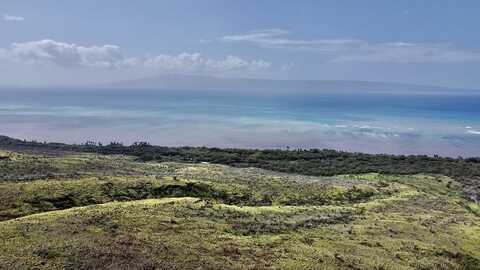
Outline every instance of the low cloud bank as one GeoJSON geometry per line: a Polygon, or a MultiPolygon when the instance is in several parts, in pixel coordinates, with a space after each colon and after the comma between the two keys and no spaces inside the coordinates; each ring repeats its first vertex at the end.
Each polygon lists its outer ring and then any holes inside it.
{"type": "Polygon", "coordinates": [[[217,59],[207,57],[199,53],[195,53],[184,52],[177,55],[161,54],[153,56],[141,56],[127,57],[119,46],[110,44],[89,46],[84,46],[71,43],[61,42],[49,39],[25,42],[21,43],[13,43],[10,48],[0,48],[0,56],[1,58],[23,64],[34,65],[53,65],[65,68],[74,68],[85,67],[122,69],[133,68],[151,69],[159,71],[180,72],[219,72],[241,70],[254,71],[262,69],[267,69],[271,67],[271,63],[261,59],[248,60],[234,55],[228,55],[223,58],[217,59]]]}

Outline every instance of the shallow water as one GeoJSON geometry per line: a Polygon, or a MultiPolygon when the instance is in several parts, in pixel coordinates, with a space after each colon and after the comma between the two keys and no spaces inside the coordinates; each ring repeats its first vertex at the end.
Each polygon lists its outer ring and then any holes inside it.
{"type": "Polygon", "coordinates": [[[20,138],[73,143],[80,143],[89,140],[106,142],[115,141],[130,143],[137,141],[148,141],[154,144],[232,147],[274,148],[327,148],[375,153],[414,154],[438,154],[446,156],[480,156],[480,95],[420,95],[331,93],[309,94],[236,94],[217,91],[182,91],[70,90],[59,89],[55,90],[0,90],[0,134],[20,138]]]}

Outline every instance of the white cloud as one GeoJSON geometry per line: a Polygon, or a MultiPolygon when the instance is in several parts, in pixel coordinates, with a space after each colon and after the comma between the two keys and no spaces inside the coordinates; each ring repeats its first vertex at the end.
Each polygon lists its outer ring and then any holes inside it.
{"type": "Polygon", "coordinates": [[[115,45],[85,46],[45,39],[45,40],[17,43],[12,44],[10,49],[0,49],[0,58],[8,59],[20,63],[35,65],[54,65],[66,68],[79,67],[122,68],[132,68],[151,69],[164,71],[187,72],[202,72],[215,71],[222,72],[226,71],[243,70],[251,71],[269,68],[272,64],[263,60],[246,60],[237,56],[229,55],[221,59],[216,59],[205,57],[199,53],[190,53],[184,52],[177,55],[159,54],[161,55],[142,57],[129,57],[125,56],[120,47],[115,45]]]}
{"type": "Polygon", "coordinates": [[[427,44],[399,42],[371,43],[363,40],[355,39],[326,39],[306,40],[289,38],[290,32],[282,29],[267,29],[236,35],[227,35],[220,39],[225,42],[241,42],[265,48],[278,48],[301,49],[313,50],[323,55],[329,62],[360,62],[383,63],[444,63],[467,62],[480,62],[480,50],[466,49],[458,48],[450,44],[427,44]]]}
{"type": "Polygon", "coordinates": [[[15,22],[24,21],[25,19],[25,18],[20,16],[16,16],[5,14],[4,13],[3,20],[6,21],[17,21],[15,22]]]}
{"type": "Polygon", "coordinates": [[[263,60],[253,60],[249,61],[232,55],[228,55],[225,59],[217,60],[208,59],[206,62],[206,68],[214,70],[235,70],[244,69],[253,71],[268,68],[272,65],[270,63],[263,60]]]}
{"type": "Polygon", "coordinates": [[[295,66],[296,65],[292,62],[282,65],[281,70],[284,71],[288,71],[292,70],[295,66]]]}
{"type": "Polygon", "coordinates": [[[469,134],[480,135],[480,131],[472,130],[468,130],[467,133],[469,134]]]}
{"type": "Polygon", "coordinates": [[[310,40],[292,39],[284,38],[290,34],[290,32],[285,30],[279,29],[267,29],[265,30],[259,30],[250,32],[245,34],[233,35],[228,35],[221,38],[222,41],[231,42],[241,42],[250,43],[262,47],[292,48],[307,48],[323,46],[335,45],[339,45],[352,42],[352,40],[310,40]]]}
{"type": "Polygon", "coordinates": [[[192,72],[205,71],[221,71],[244,70],[256,70],[268,68],[272,65],[264,60],[246,60],[236,56],[230,55],[227,56],[223,59],[215,59],[207,58],[198,53],[187,53],[185,52],[178,55],[160,55],[148,58],[145,61],[146,66],[168,71],[188,71],[192,72]]]}
{"type": "Polygon", "coordinates": [[[120,67],[129,62],[122,53],[119,47],[114,45],[108,45],[85,47],[70,43],[59,42],[48,39],[43,40],[20,43],[14,43],[8,51],[9,56],[16,61],[31,64],[53,64],[65,67],[105,67],[109,68],[114,67],[120,67]]]}
{"type": "Polygon", "coordinates": [[[151,57],[146,58],[144,62],[147,67],[157,68],[160,69],[170,71],[182,70],[187,71],[193,71],[198,69],[201,61],[203,61],[200,53],[182,53],[178,55],[169,55],[163,54],[151,57]]]}

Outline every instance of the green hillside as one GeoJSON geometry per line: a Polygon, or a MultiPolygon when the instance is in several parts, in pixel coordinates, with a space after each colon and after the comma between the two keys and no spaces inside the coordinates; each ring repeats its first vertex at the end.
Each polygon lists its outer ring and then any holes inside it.
{"type": "Polygon", "coordinates": [[[0,269],[480,269],[480,206],[465,196],[465,182],[437,174],[386,174],[374,173],[328,176],[310,176],[277,172],[245,166],[237,167],[207,163],[188,163],[152,161],[143,163],[134,156],[66,152],[62,153],[18,152],[0,151],[0,269]]]}

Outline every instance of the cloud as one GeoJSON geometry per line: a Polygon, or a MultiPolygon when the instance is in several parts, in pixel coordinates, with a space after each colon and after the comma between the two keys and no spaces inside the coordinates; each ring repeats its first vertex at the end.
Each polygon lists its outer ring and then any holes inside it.
{"type": "Polygon", "coordinates": [[[264,48],[273,48],[294,49],[313,50],[323,55],[328,62],[359,62],[382,63],[448,63],[471,62],[480,62],[480,50],[476,49],[464,49],[458,48],[451,44],[439,44],[396,42],[373,43],[358,39],[326,39],[306,40],[289,38],[291,32],[281,29],[269,29],[254,31],[248,33],[235,35],[228,35],[221,38],[222,42],[239,42],[253,45],[264,48]]]}
{"type": "Polygon", "coordinates": [[[219,60],[212,60],[210,59],[206,61],[206,67],[213,70],[232,70],[245,69],[253,71],[268,68],[272,65],[270,63],[263,60],[253,60],[249,61],[232,55],[228,55],[225,59],[219,60]]]}
{"type": "Polygon", "coordinates": [[[468,130],[467,133],[469,134],[480,135],[480,131],[472,130],[468,130]]]}
{"type": "Polygon", "coordinates": [[[6,21],[12,21],[17,22],[26,20],[25,19],[25,18],[20,16],[16,16],[5,14],[4,13],[3,20],[6,21]]]}
{"type": "Polygon", "coordinates": [[[185,52],[177,55],[160,55],[148,58],[144,61],[147,67],[151,67],[167,71],[188,71],[192,72],[205,71],[222,71],[245,70],[253,71],[268,68],[272,65],[264,60],[246,60],[237,56],[229,55],[222,59],[213,59],[204,57],[201,53],[187,53],[185,52]]]}
{"type": "Polygon", "coordinates": [[[264,60],[246,60],[237,56],[229,55],[224,58],[216,59],[206,57],[199,53],[192,53],[184,52],[177,55],[162,54],[153,56],[133,57],[127,57],[118,45],[82,46],[72,43],[59,42],[51,39],[12,44],[10,49],[0,49],[0,58],[7,59],[21,63],[35,65],[54,65],[66,68],[83,67],[116,68],[143,68],[166,71],[187,72],[196,72],[245,70],[252,71],[269,68],[271,64],[264,60]]]}
{"type": "Polygon", "coordinates": [[[294,67],[295,69],[295,64],[293,62],[289,62],[289,63],[282,65],[281,70],[284,71],[289,71],[293,69],[294,67]]]}
{"type": "Polygon", "coordinates": [[[229,42],[241,42],[250,43],[258,46],[267,48],[271,47],[282,48],[307,48],[343,44],[341,43],[351,42],[351,40],[299,40],[284,38],[290,34],[290,32],[285,30],[279,29],[267,29],[265,30],[259,30],[250,32],[245,34],[233,35],[228,35],[221,38],[222,41],[229,42]]]}
{"type": "Polygon", "coordinates": [[[31,64],[53,64],[65,67],[105,67],[109,68],[114,67],[120,67],[128,63],[128,59],[123,54],[118,46],[112,45],[93,46],[89,47],[81,46],[71,43],[58,42],[50,39],[26,42],[22,43],[14,43],[7,52],[11,59],[20,62],[31,64]]]}

